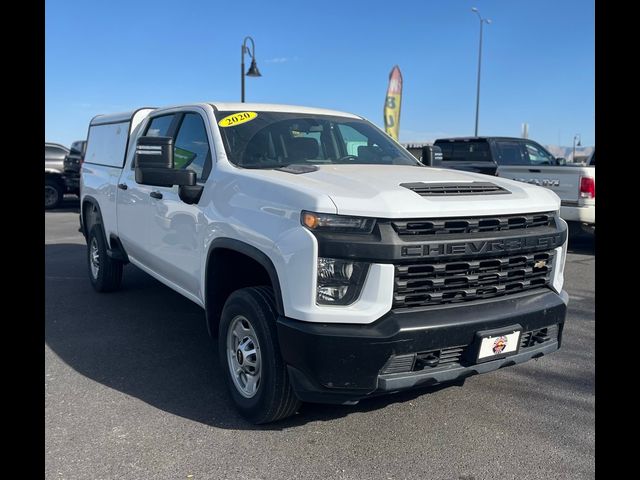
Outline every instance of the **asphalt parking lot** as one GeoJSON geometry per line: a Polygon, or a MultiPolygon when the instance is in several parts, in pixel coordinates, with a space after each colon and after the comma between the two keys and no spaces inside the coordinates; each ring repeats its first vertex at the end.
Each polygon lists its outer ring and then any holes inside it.
{"type": "Polygon", "coordinates": [[[565,286],[571,297],[562,350],[536,361],[469,378],[464,385],[429,389],[366,401],[356,406],[305,405],[297,416],[276,424],[256,427],[243,420],[233,408],[224,386],[213,344],[207,337],[202,309],[132,266],[126,266],[122,290],[111,294],[96,294],[87,279],[84,239],[78,231],[77,201],[68,200],[62,209],[45,213],[45,436],[46,479],[269,479],[273,478],[374,479],[594,479],[595,434],[594,429],[595,256],[591,237],[572,240],[567,260],[565,286]]]}

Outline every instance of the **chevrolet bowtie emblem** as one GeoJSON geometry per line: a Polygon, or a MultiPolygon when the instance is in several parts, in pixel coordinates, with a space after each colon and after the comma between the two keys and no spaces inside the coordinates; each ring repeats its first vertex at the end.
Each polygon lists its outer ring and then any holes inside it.
{"type": "Polygon", "coordinates": [[[535,269],[539,269],[544,267],[547,265],[547,261],[545,260],[539,260],[534,263],[534,267],[535,269]]]}

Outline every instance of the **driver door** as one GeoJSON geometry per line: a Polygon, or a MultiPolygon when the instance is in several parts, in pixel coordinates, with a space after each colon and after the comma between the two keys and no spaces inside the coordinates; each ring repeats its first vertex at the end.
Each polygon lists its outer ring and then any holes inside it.
{"type": "MultiPolygon", "coordinates": [[[[199,204],[188,205],[179,198],[179,186],[172,187],[151,187],[155,193],[150,199],[148,214],[148,249],[149,267],[171,282],[195,296],[199,297],[201,263],[203,244],[202,234],[205,223],[199,204]]],[[[177,113],[178,119],[172,135],[174,139],[174,169],[190,169],[196,172],[198,184],[204,185],[212,169],[212,157],[211,144],[205,122],[205,112],[191,111],[177,113]]]]}

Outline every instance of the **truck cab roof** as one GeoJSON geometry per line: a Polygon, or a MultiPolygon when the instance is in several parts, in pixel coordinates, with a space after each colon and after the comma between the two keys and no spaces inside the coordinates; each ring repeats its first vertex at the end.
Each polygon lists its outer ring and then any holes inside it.
{"type": "Polygon", "coordinates": [[[309,114],[316,114],[337,116],[353,118],[362,118],[351,113],[341,111],[319,108],[303,106],[282,104],[252,103],[228,102],[212,102],[209,104],[218,110],[225,111],[250,111],[255,110],[260,111],[283,112],[287,112],[309,114]]]}
{"type": "Polygon", "coordinates": [[[178,104],[161,107],[144,107],[128,111],[109,114],[102,114],[95,116],[89,124],[93,126],[98,125],[114,124],[128,122],[139,112],[146,110],[145,115],[157,110],[170,110],[174,108],[183,108],[186,106],[199,106],[201,107],[209,105],[217,110],[224,111],[255,111],[285,112],[307,114],[315,114],[337,116],[358,119],[363,118],[356,115],[346,112],[334,110],[294,105],[280,104],[254,103],[228,102],[200,102],[187,105],[185,104],[178,104]]]}

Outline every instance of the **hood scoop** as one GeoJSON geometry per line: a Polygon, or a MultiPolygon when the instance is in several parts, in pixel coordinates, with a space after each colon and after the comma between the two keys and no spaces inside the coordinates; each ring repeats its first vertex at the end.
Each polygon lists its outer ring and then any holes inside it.
{"type": "Polygon", "coordinates": [[[422,182],[410,183],[402,183],[400,186],[408,189],[423,197],[432,196],[446,196],[469,195],[507,194],[511,192],[497,185],[490,182],[475,182],[457,183],[426,183],[422,182]]]}

